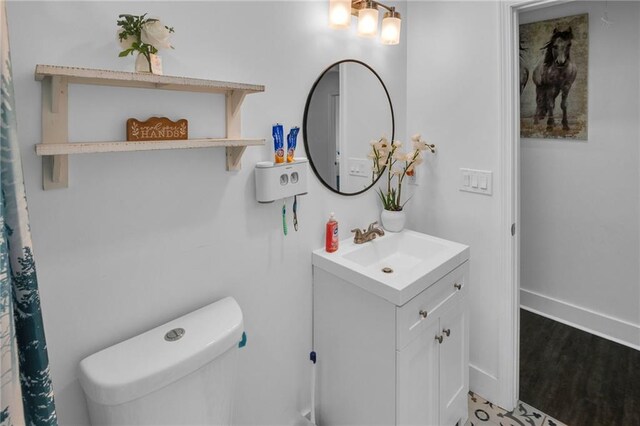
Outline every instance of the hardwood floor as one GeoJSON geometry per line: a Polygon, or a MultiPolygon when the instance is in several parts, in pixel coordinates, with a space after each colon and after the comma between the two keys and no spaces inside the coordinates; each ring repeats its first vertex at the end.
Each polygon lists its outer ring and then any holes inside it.
{"type": "Polygon", "coordinates": [[[520,348],[520,399],[570,426],[640,426],[640,351],[621,345],[521,309],[520,348]]]}

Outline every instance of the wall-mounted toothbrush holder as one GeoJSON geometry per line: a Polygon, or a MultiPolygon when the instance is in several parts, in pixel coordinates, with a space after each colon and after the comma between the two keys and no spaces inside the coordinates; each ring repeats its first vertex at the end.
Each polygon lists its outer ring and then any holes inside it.
{"type": "Polygon", "coordinates": [[[256,195],[257,201],[261,203],[270,203],[276,200],[292,197],[296,195],[303,195],[307,193],[308,177],[308,159],[302,158],[295,158],[293,163],[286,163],[260,162],[256,164],[255,171],[256,195]]]}

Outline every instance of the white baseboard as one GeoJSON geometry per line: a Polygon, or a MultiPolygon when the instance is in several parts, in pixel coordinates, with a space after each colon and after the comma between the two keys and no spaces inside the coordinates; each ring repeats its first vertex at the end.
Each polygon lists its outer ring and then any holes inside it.
{"type": "Polygon", "coordinates": [[[640,325],[635,324],[563,301],[528,290],[520,289],[520,296],[521,308],[598,336],[640,351],[640,325]]]}
{"type": "Polygon", "coordinates": [[[499,391],[498,393],[499,388],[498,379],[492,375],[472,364],[469,364],[469,386],[471,391],[481,396],[488,401],[498,401],[499,391]]]}

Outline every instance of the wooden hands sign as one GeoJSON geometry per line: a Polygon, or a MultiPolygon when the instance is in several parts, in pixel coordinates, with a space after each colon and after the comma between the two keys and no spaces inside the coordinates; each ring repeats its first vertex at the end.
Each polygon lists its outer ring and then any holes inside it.
{"type": "Polygon", "coordinates": [[[140,121],[133,118],[128,119],[126,124],[127,130],[127,141],[150,141],[179,140],[188,139],[188,121],[184,119],[173,121],[165,117],[152,117],[145,121],[140,121]]]}

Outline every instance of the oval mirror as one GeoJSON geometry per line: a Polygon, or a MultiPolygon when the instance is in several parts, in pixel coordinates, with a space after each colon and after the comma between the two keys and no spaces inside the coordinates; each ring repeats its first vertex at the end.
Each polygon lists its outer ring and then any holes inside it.
{"type": "Polygon", "coordinates": [[[327,188],[344,195],[354,195],[364,192],[374,184],[380,176],[373,172],[373,162],[368,156],[371,149],[370,142],[385,137],[392,142],[394,135],[394,116],[392,104],[386,87],[376,72],[365,63],[355,60],[343,60],[332,65],[325,69],[313,85],[306,102],[303,125],[305,149],[314,173],[327,188]]]}

